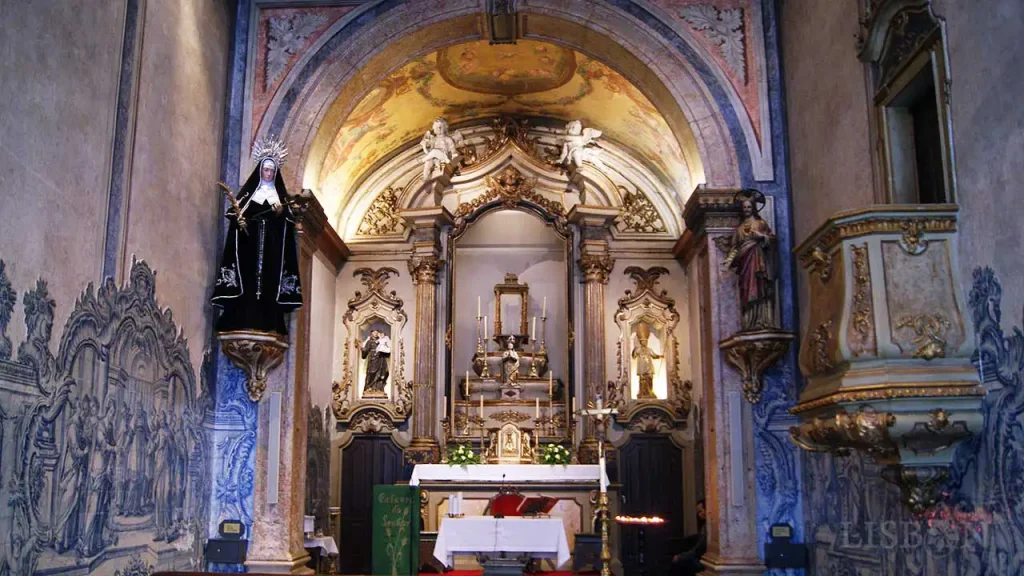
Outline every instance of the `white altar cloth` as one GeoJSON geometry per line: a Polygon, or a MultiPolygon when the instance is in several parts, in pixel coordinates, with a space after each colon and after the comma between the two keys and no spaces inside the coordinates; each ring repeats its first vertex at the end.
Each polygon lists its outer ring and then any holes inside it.
{"type": "Polygon", "coordinates": [[[536,558],[554,558],[558,567],[570,560],[570,552],[562,520],[558,518],[508,518],[498,519],[488,516],[460,518],[446,518],[441,525],[434,550],[434,557],[448,567],[454,567],[454,554],[496,553],[501,552],[522,554],[527,553],[536,558]]]}
{"type": "Polygon", "coordinates": [[[414,487],[425,481],[474,482],[503,482],[513,484],[531,482],[535,483],[552,482],[600,482],[600,469],[598,465],[569,465],[565,466],[551,465],[484,465],[452,466],[445,464],[420,464],[415,466],[409,484],[414,487]]]}

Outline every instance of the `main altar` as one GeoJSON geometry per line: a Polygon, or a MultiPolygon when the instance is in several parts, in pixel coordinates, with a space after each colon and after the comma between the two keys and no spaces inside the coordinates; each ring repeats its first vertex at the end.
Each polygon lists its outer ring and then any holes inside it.
{"type": "MultiPolygon", "coordinates": [[[[421,464],[414,468],[409,484],[420,487],[422,524],[426,533],[440,533],[445,522],[466,519],[493,519],[489,506],[495,497],[503,492],[514,492],[526,497],[547,497],[557,500],[550,512],[538,519],[553,519],[559,521],[569,550],[575,550],[577,534],[600,534],[600,526],[594,524],[598,515],[601,473],[598,465],[488,464],[457,466],[442,464],[427,465],[421,464]],[[453,499],[460,499],[458,513],[450,517],[449,512],[454,509],[453,499]]],[[[474,556],[461,551],[453,557],[455,569],[473,569],[479,566],[474,556]]],[[[608,484],[610,518],[618,515],[619,484],[608,484]]],[[[618,533],[615,526],[610,526],[610,539],[613,552],[618,558],[618,533]]],[[[549,569],[562,566],[556,557],[541,556],[540,561],[549,569]]],[[[516,518],[523,522],[531,522],[534,518],[516,518]]],[[[466,526],[459,526],[459,531],[467,530],[466,526]]]]}

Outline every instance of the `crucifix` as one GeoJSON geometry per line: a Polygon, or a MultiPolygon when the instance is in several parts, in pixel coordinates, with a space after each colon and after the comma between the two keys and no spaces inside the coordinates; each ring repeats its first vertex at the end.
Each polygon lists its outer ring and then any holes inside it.
{"type": "Polygon", "coordinates": [[[617,410],[604,405],[602,395],[596,391],[594,401],[588,403],[587,409],[581,412],[585,416],[591,417],[596,425],[597,432],[600,475],[600,488],[598,504],[598,510],[601,520],[601,530],[602,544],[601,559],[602,563],[601,576],[611,576],[610,565],[612,558],[609,543],[609,505],[607,489],[609,483],[607,475],[604,445],[607,425],[617,410]]]}

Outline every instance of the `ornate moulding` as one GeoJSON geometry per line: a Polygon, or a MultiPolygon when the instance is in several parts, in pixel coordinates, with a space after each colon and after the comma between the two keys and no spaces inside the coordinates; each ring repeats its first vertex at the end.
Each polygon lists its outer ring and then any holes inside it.
{"type": "Polygon", "coordinates": [[[348,308],[342,319],[348,334],[343,349],[342,380],[332,385],[332,409],[339,428],[362,433],[385,433],[393,431],[411,415],[413,403],[413,384],[404,379],[405,354],[403,333],[407,318],[403,308],[403,302],[394,291],[387,291],[387,281],[400,273],[393,268],[386,267],[377,269],[359,268],[354,273],[367,289],[366,293],[356,291],[353,298],[348,301],[348,308]],[[360,395],[359,388],[362,335],[363,328],[374,322],[386,324],[390,330],[391,348],[390,369],[391,387],[390,394],[380,398],[360,395]]]}
{"type": "Polygon", "coordinates": [[[623,270],[635,283],[635,291],[628,289],[620,300],[614,319],[619,331],[617,347],[617,379],[608,382],[607,398],[609,405],[617,410],[616,422],[630,431],[644,433],[670,433],[676,429],[686,429],[692,404],[692,382],[682,380],[679,374],[678,342],[674,332],[681,317],[674,307],[675,301],[657,286],[659,277],[670,274],[666,268],[657,266],[645,269],[633,266],[623,270]],[[649,327],[650,335],[657,338],[661,349],[652,349],[654,353],[663,356],[661,360],[667,368],[667,396],[662,398],[643,393],[644,385],[640,383],[636,399],[632,396],[633,352],[639,346],[638,329],[642,324],[649,327]]]}
{"type": "Polygon", "coordinates": [[[614,239],[671,241],[682,233],[681,202],[671,186],[655,171],[613,141],[602,141],[604,171],[585,163],[580,173],[587,183],[585,197],[572,190],[565,167],[555,164],[562,141],[562,128],[542,119],[491,117],[458,124],[458,131],[463,137],[458,144],[459,160],[424,183],[420,174],[422,151],[414,143],[370,169],[332,219],[347,244],[395,244],[407,241],[411,228],[394,215],[405,210],[442,205],[454,214],[465,204],[474,214],[482,204],[521,202],[541,206],[546,213],[567,215],[570,208],[581,203],[624,209],[610,230],[614,239]],[[521,186],[496,186],[508,165],[521,174],[521,186]]]}
{"type": "Polygon", "coordinates": [[[957,207],[950,205],[915,206],[889,205],[842,213],[832,218],[795,250],[809,275],[810,313],[798,364],[809,381],[792,412],[804,421],[790,430],[793,440],[804,449],[842,454],[855,450],[864,451],[889,468],[884,477],[900,486],[905,504],[919,512],[937,503],[957,444],[982,426],[981,401],[984,393],[971,360],[974,338],[971,325],[963,315],[966,308],[957,277],[957,207]],[[823,262],[829,262],[831,274],[823,275],[823,262]]]}

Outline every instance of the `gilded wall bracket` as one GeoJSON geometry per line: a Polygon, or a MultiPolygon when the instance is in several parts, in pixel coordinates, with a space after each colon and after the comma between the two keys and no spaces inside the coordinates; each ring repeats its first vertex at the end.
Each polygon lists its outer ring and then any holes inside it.
{"type": "Polygon", "coordinates": [[[728,364],[738,371],[742,380],[744,397],[751,403],[759,403],[762,397],[764,372],[787,353],[794,337],[792,332],[777,330],[762,330],[758,331],[740,332],[720,342],[719,347],[724,353],[724,358],[728,364]]]}
{"type": "Polygon", "coordinates": [[[268,373],[282,363],[289,346],[288,341],[281,335],[276,333],[255,331],[231,331],[216,334],[223,352],[235,365],[247,374],[246,387],[250,399],[254,402],[260,401],[266,388],[268,373]]]}

